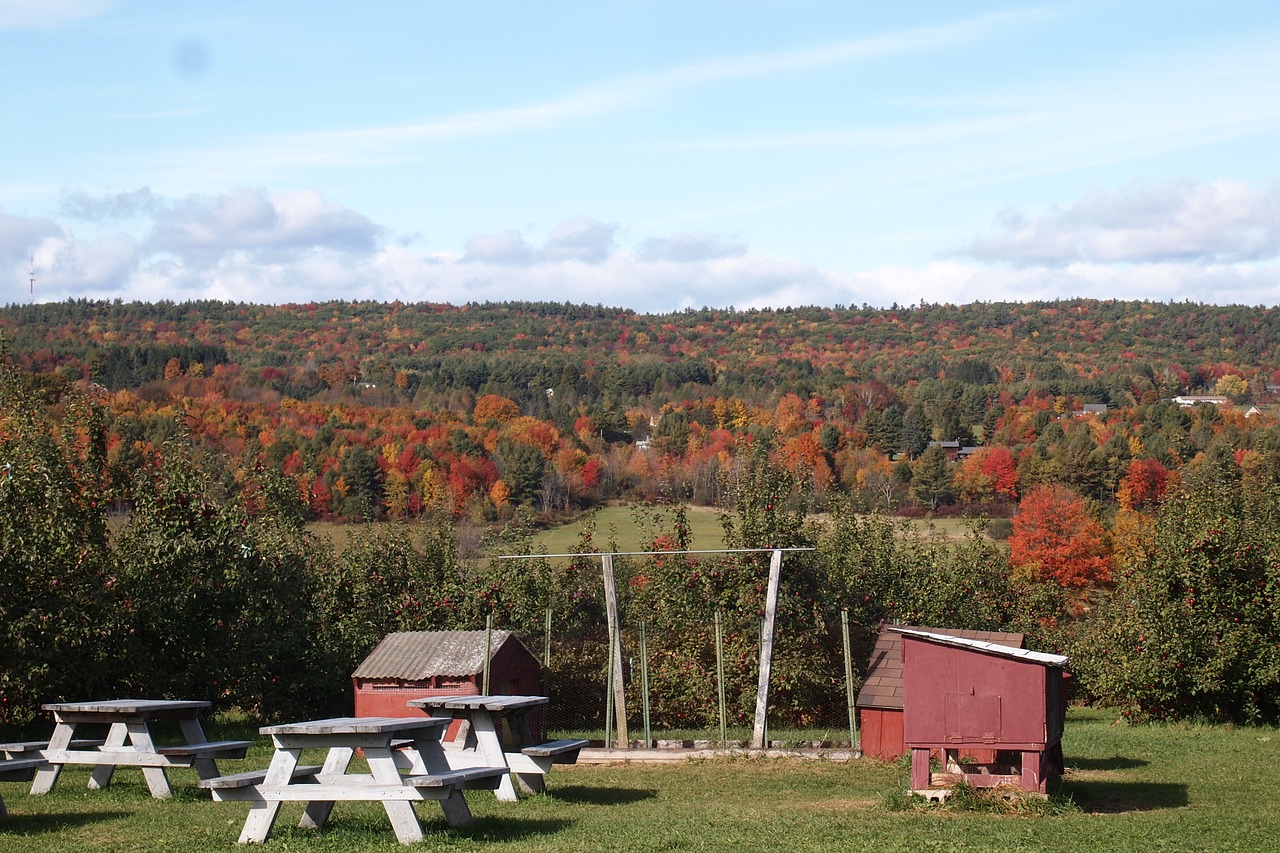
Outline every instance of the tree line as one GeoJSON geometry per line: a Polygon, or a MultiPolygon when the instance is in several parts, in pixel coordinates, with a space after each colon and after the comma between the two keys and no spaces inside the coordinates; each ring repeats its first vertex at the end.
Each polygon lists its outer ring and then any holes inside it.
{"type": "MultiPolygon", "coordinates": [[[[602,721],[606,645],[598,563],[586,554],[609,545],[606,535],[584,524],[579,559],[506,561],[464,556],[457,547],[451,512],[435,511],[418,525],[364,530],[340,553],[305,530],[306,507],[292,479],[268,465],[245,471],[205,448],[178,418],[172,435],[134,460],[129,477],[130,511],[117,530],[110,516],[122,474],[113,470],[107,408],[71,385],[6,365],[0,373],[0,723],[31,721],[41,702],[117,694],[199,697],[267,719],[335,714],[350,706],[350,671],[384,634],[391,630],[481,627],[487,617],[538,645],[548,608],[554,613],[553,695],[599,695],[599,701],[576,704],[584,725],[602,721]]],[[[777,724],[799,724],[840,710],[844,694],[831,680],[840,670],[840,612],[849,612],[861,665],[884,622],[1022,631],[1036,648],[1070,654],[1079,698],[1120,706],[1134,720],[1194,717],[1251,722],[1280,720],[1280,455],[1271,449],[1239,452],[1211,444],[1160,491],[1127,497],[1105,531],[1074,491],[1049,484],[1011,523],[1011,549],[987,538],[979,521],[959,544],[863,508],[851,495],[830,496],[816,514],[812,480],[781,463],[775,439],[741,451],[740,463],[721,485],[726,547],[814,547],[788,558],[782,593],[774,692],[777,724]]],[[[675,553],[619,562],[627,624],[646,623],[665,643],[653,662],[652,688],[658,725],[698,725],[714,719],[710,617],[723,610],[732,674],[729,707],[748,720],[754,701],[754,645],[764,592],[762,564],[743,554],[697,559],[675,553]]],[[[640,519],[655,551],[679,551],[689,539],[679,502],[663,522],[640,519]]],[[[528,514],[515,513],[489,543],[491,553],[530,552],[528,514]]]]}

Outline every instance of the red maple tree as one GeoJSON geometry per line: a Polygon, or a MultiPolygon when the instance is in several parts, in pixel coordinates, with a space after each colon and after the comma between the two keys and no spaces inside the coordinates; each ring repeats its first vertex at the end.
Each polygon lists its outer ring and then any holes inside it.
{"type": "Polygon", "coordinates": [[[1072,489],[1059,485],[1040,485],[1029,490],[1020,502],[1018,512],[1012,520],[1013,533],[1010,537],[1011,561],[1015,567],[1056,582],[1064,587],[1087,587],[1111,580],[1112,560],[1104,529],[1089,513],[1083,500],[1072,489]]]}

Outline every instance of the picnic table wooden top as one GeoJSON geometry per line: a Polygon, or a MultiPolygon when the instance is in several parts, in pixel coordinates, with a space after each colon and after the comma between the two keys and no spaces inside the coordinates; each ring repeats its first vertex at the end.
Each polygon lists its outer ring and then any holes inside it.
{"type": "Polygon", "coordinates": [[[195,700],[116,699],[110,700],[50,703],[41,705],[44,710],[59,713],[119,715],[123,716],[162,713],[189,712],[193,715],[210,706],[211,702],[195,700]]]}
{"type": "Polygon", "coordinates": [[[446,718],[422,717],[339,717],[312,721],[299,722],[261,727],[259,733],[265,735],[319,735],[342,734],[378,734],[427,729],[446,726],[451,722],[446,718]]]}
{"type": "Polygon", "coordinates": [[[481,709],[492,712],[503,712],[528,708],[549,703],[549,697],[541,696],[506,695],[475,695],[440,695],[409,700],[408,705],[422,709],[473,710],[481,709]]]}

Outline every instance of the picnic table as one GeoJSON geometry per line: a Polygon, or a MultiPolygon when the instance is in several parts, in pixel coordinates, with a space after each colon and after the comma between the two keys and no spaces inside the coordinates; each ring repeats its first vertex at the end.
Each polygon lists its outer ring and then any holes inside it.
{"type": "Polygon", "coordinates": [[[554,764],[573,764],[588,741],[572,739],[535,743],[528,720],[528,711],[547,705],[550,700],[546,696],[478,695],[440,695],[410,700],[407,704],[433,715],[447,715],[466,722],[459,733],[463,738],[456,748],[444,750],[450,767],[457,769],[474,766],[501,766],[507,769],[495,791],[496,798],[506,801],[519,800],[511,778],[513,773],[525,793],[539,793],[545,790],[545,776],[554,764]],[[505,725],[505,736],[499,729],[505,725]]]}
{"type": "Polygon", "coordinates": [[[210,790],[215,801],[248,801],[251,807],[238,842],[259,843],[266,840],[284,802],[307,802],[299,827],[322,829],[336,801],[381,801],[399,842],[407,844],[423,840],[422,827],[413,809],[414,801],[439,800],[446,822],[455,828],[474,822],[462,789],[495,787],[506,768],[477,766],[453,771],[446,762],[439,736],[450,721],[443,718],[346,717],[262,727],[259,732],[270,736],[276,750],[267,769],[200,781],[199,786],[210,790]],[[324,765],[300,765],[304,749],[327,749],[324,765]],[[369,773],[348,772],[356,750],[362,750],[369,773]]]}
{"type": "Polygon", "coordinates": [[[55,728],[49,742],[26,742],[1,745],[7,760],[38,759],[31,791],[32,795],[46,794],[54,787],[64,766],[70,764],[94,765],[88,785],[89,789],[100,789],[109,785],[117,767],[139,767],[153,797],[166,799],[173,792],[165,769],[173,767],[195,768],[202,779],[219,776],[215,757],[243,758],[251,742],[236,740],[213,742],[207,740],[200,722],[200,713],[210,706],[208,701],[122,699],[103,701],[52,703],[41,706],[54,715],[55,728]],[[156,745],[150,725],[159,720],[176,722],[185,742],[177,745],[156,745]],[[108,727],[104,739],[75,738],[76,730],[85,725],[108,727]]]}

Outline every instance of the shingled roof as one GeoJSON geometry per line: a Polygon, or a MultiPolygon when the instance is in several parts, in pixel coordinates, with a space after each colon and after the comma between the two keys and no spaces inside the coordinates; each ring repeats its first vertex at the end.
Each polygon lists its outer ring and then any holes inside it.
{"type": "MultiPolygon", "coordinates": [[[[436,631],[432,632],[400,632],[388,634],[351,675],[355,678],[419,681],[438,676],[471,676],[483,671],[486,642],[486,631],[436,631]]],[[[504,644],[510,642],[520,644],[520,640],[506,630],[493,630],[492,635],[491,654],[495,655],[504,644]]]]}
{"type": "Polygon", "coordinates": [[[903,626],[887,626],[882,629],[872,653],[866,679],[857,695],[856,706],[862,708],[901,710],[903,706],[902,634],[890,627],[907,630],[987,642],[1015,648],[1022,648],[1025,644],[1024,634],[1018,633],[946,628],[903,626]]]}

